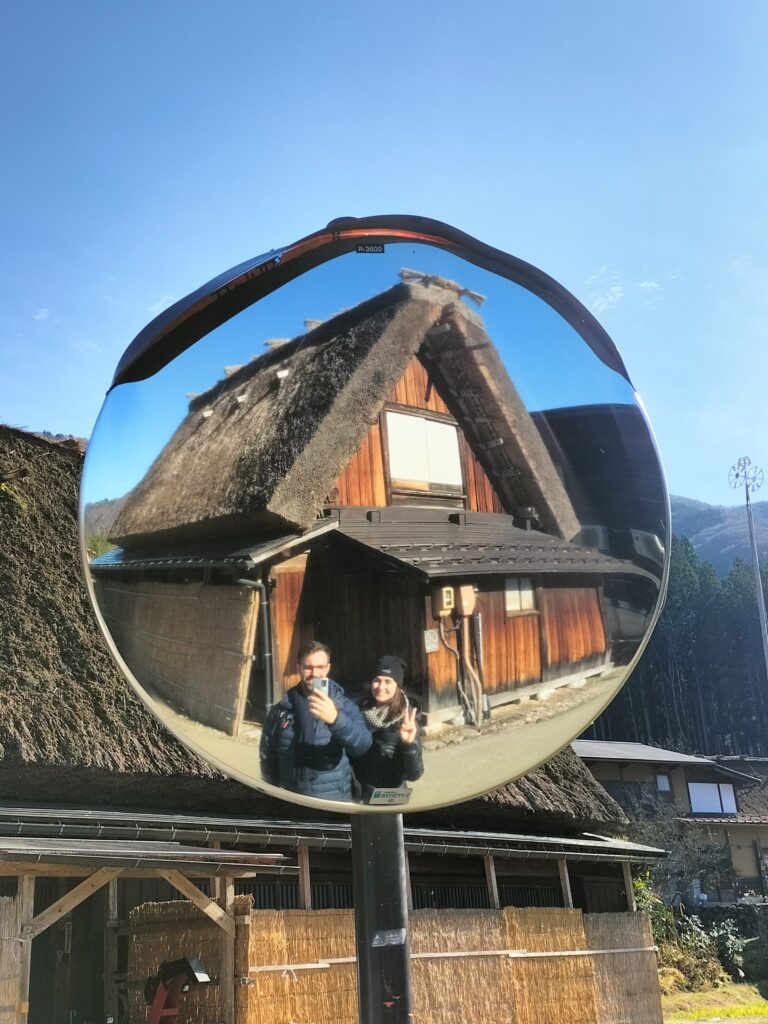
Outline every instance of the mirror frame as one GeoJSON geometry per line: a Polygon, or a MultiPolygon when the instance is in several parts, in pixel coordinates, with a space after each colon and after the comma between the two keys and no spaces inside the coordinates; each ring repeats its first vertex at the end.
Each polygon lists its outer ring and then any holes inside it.
{"type": "MultiPolygon", "coordinates": [[[[274,249],[225,271],[162,312],[140,331],[121,357],[109,389],[150,378],[202,338],[267,295],[318,266],[363,246],[396,242],[418,242],[440,248],[520,286],[538,298],[565,320],[604,365],[616,372],[635,390],[615,343],[588,309],[558,282],[530,264],[482,242],[440,221],[409,215],[384,215],[362,218],[343,217],[285,247],[274,249]]],[[[669,573],[669,549],[671,528],[668,493],[665,486],[666,517],[664,542],[666,554],[661,575],[659,599],[633,661],[635,665],[647,645],[663,607],[669,573]]],[[[343,805],[315,798],[299,799],[293,793],[283,798],[289,802],[317,808],[323,806],[345,813],[397,813],[408,808],[343,805]]],[[[656,457],[663,482],[663,471],[653,431],[635,394],[656,457]]],[[[98,621],[103,625],[99,609],[91,592],[98,621]]],[[[276,795],[252,782],[253,789],[276,795]]],[[[117,657],[123,673],[128,667],[117,657]]]]}

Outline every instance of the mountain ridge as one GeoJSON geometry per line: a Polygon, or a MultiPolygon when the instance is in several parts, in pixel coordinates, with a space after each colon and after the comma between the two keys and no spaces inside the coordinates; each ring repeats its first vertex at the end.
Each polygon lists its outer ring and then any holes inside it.
{"type": "MultiPolygon", "coordinates": [[[[743,505],[733,507],[713,505],[694,499],[670,495],[673,533],[689,539],[698,557],[712,564],[719,576],[727,576],[735,560],[740,558],[751,563],[752,557],[746,510],[743,505]]],[[[762,561],[768,558],[768,501],[751,503],[759,557],[762,561]]]]}

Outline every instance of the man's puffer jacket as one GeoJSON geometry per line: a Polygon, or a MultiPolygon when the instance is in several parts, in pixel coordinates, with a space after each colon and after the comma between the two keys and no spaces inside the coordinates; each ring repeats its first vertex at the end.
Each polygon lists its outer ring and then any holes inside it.
{"type": "Polygon", "coordinates": [[[311,743],[299,744],[296,734],[292,695],[296,687],[288,691],[279,702],[270,709],[263,729],[260,750],[261,775],[265,782],[295,792],[322,799],[337,800],[351,800],[353,795],[352,776],[349,757],[361,757],[371,745],[371,735],[357,705],[346,696],[343,689],[332,679],[329,683],[329,694],[338,711],[337,720],[330,726],[315,719],[311,743]],[[317,773],[309,782],[302,780],[301,766],[317,773]]]}

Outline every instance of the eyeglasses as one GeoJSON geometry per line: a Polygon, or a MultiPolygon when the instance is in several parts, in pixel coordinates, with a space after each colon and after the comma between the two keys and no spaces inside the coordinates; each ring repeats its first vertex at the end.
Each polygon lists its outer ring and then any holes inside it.
{"type": "Polygon", "coordinates": [[[300,667],[302,671],[316,671],[325,672],[329,667],[330,663],[326,662],[325,664],[321,665],[317,665],[301,664],[300,667]]]}

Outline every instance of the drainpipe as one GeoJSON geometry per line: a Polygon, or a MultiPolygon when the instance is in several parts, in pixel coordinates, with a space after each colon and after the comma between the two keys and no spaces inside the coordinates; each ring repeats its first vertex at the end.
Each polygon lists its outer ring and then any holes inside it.
{"type": "Polygon", "coordinates": [[[475,653],[482,698],[482,716],[484,720],[488,720],[491,715],[491,710],[489,698],[485,688],[484,663],[482,619],[482,612],[475,612],[471,617],[472,636],[475,653]]]}
{"type": "Polygon", "coordinates": [[[268,709],[274,702],[273,654],[271,644],[271,621],[269,597],[269,589],[262,580],[238,579],[234,584],[257,590],[260,595],[260,601],[264,614],[261,641],[261,647],[265,676],[265,705],[268,709]]]}

